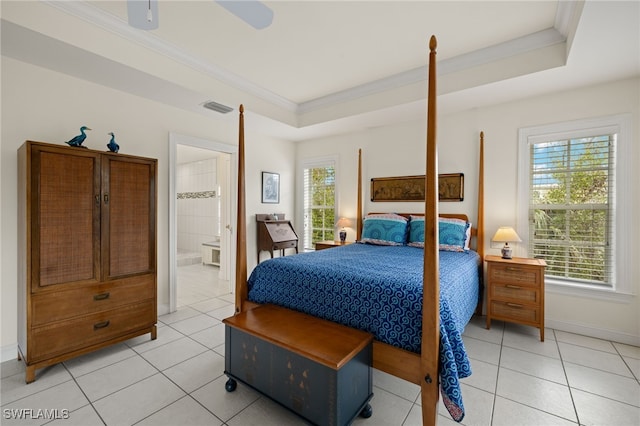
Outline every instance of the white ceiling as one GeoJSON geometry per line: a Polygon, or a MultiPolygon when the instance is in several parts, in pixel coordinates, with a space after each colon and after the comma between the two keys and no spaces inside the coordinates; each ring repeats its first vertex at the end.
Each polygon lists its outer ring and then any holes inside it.
{"type": "Polygon", "coordinates": [[[636,1],[617,2],[499,1],[264,1],[275,12],[272,25],[257,31],[213,1],[159,1],[158,29],[150,31],[135,30],[127,24],[127,9],[125,1],[6,1],[2,2],[2,54],[222,120],[237,120],[236,111],[225,116],[201,108],[204,101],[213,100],[234,107],[243,102],[247,110],[247,125],[256,130],[292,140],[300,140],[424,117],[428,39],[433,33],[438,39],[439,105],[441,114],[591,84],[640,75],[640,3],[636,1]]]}

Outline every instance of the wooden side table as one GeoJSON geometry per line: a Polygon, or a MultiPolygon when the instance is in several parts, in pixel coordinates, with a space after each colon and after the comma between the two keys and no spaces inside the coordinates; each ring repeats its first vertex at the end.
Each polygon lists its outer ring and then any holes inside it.
{"type": "Polygon", "coordinates": [[[487,264],[487,308],[486,329],[490,328],[492,318],[536,327],[540,329],[540,340],[544,342],[544,269],[547,263],[542,259],[521,258],[505,259],[499,256],[488,255],[484,257],[487,264]]]}
{"type": "Polygon", "coordinates": [[[325,249],[347,245],[354,243],[352,242],[345,242],[343,243],[339,241],[326,240],[328,241],[324,241],[316,242],[315,245],[315,249],[316,251],[325,249]]]}

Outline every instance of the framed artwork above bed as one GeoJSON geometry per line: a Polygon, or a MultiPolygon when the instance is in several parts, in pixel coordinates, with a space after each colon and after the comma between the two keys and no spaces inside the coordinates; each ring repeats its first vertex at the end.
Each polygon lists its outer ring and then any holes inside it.
{"type": "MultiPolygon", "coordinates": [[[[371,201],[375,202],[416,201],[425,201],[425,175],[420,176],[387,177],[371,179],[371,201]]],[[[463,201],[464,197],[464,173],[454,173],[452,174],[438,174],[438,181],[439,201],[463,201]]]]}

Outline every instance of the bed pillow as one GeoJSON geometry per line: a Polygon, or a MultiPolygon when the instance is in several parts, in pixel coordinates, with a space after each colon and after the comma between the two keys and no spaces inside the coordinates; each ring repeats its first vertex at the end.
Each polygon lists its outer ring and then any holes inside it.
{"type": "Polygon", "coordinates": [[[405,245],[407,237],[407,225],[408,221],[405,217],[395,214],[371,214],[366,216],[363,222],[363,228],[361,242],[379,245],[405,245]]]}
{"type": "Polygon", "coordinates": [[[410,246],[424,248],[424,237],[425,233],[424,228],[425,221],[424,220],[424,216],[415,216],[411,215],[409,223],[409,236],[408,245],[410,246]]]}
{"type": "Polygon", "coordinates": [[[459,252],[469,250],[466,248],[467,242],[467,232],[470,228],[470,224],[464,220],[451,218],[441,218],[439,220],[439,249],[445,251],[454,251],[459,252]]]}

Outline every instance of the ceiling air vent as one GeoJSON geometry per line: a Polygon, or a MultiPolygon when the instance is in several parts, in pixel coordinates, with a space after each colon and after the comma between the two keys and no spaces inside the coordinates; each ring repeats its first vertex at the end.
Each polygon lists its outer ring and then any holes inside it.
{"type": "Polygon", "coordinates": [[[204,107],[211,110],[215,111],[219,113],[225,114],[230,112],[234,109],[230,107],[213,101],[208,101],[203,104],[204,107]]]}

